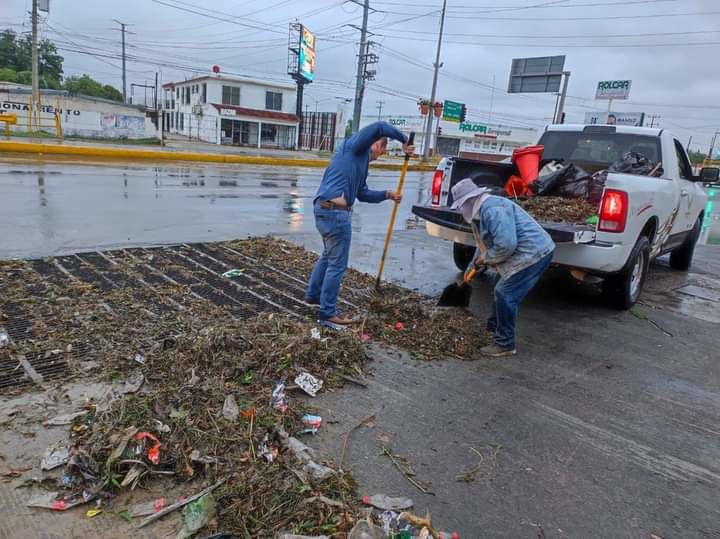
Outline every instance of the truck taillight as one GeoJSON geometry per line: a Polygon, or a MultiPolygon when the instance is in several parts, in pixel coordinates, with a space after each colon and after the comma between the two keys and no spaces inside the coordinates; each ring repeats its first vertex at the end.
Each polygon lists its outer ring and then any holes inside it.
{"type": "Polygon", "coordinates": [[[601,204],[598,227],[598,231],[618,233],[622,233],[625,229],[628,211],[628,196],[626,192],[612,189],[606,189],[603,196],[601,204]]]}
{"type": "Polygon", "coordinates": [[[434,174],[432,182],[431,197],[431,201],[432,205],[440,205],[440,201],[442,192],[442,185],[444,177],[444,171],[440,170],[436,170],[434,174]]]}

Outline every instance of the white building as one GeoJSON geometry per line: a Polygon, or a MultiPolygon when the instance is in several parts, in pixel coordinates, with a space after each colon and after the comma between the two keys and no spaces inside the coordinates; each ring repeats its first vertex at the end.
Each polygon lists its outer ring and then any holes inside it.
{"type": "MultiPolygon", "coordinates": [[[[129,105],[105,99],[81,95],[70,95],[67,91],[41,89],[40,96],[39,130],[56,134],[56,117],[60,122],[63,136],[131,139],[155,138],[158,134],[157,129],[144,107],[129,105]]],[[[17,124],[11,126],[11,131],[31,131],[30,118],[30,107],[32,91],[30,86],[14,83],[0,82],[0,114],[16,114],[17,124]]]]}
{"type": "MultiPolygon", "coordinates": [[[[433,122],[433,144],[442,156],[456,156],[489,160],[501,160],[511,155],[514,149],[525,146],[535,144],[540,134],[534,129],[500,124],[469,122],[460,123],[441,120],[439,134],[437,130],[437,120],[433,122]]],[[[423,152],[426,117],[419,115],[389,115],[381,118],[393,125],[406,135],[413,131],[417,134],[415,141],[418,154],[423,152]]],[[[378,120],[377,116],[362,117],[361,127],[378,120]]]]}
{"type": "Polygon", "coordinates": [[[172,133],[217,144],[226,144],[262,148],[295,149],[297,145],[299,118],[295,115],[296,99],[296,86],[244,79],[230,78],[222,76],[204,76],[184,81],[164,84],[163,98],[165,129],[172,133]]]}

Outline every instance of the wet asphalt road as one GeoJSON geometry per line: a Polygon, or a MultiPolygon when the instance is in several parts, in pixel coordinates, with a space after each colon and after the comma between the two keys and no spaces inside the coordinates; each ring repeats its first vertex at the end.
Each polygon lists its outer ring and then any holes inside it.
{"type": "MultiPolygon", "coordinates": [[[[309,441],[337,460],[346,432],[369,414],[376,414],[375,427],[356,430],[348,445],[346,464],[358,478],[361,494],[379,492],[413,497],[417,514],[430,510],[435,522],[466,537],[676,537],[710,537],[720,535],[720,432],[720,374],[717,333],[720,322],[720,246],[702,246],[690,273],[673,272],[662,259],[654,265],[640,304],[632,313],[605,309],[594,290],[572,284],[559,272],[550,272],[523,305],[519,326],[519,355],[504,361],[449,361],[420,363],[398,353],[375,349],[369,388],[350,387],[314,400],[326,422],[319,438],[309,441]],[[420,480],[430,481],[435,496],[418,492],[380,453],[382,444],[408,459],[420,480]],[[458,473],[477,470],[472,482],[456,481],[458,473]]],[[[39,256],[121,246],[218,240],[262,234],[282,236],[317,250],[319,243],[309,207],[322,170],[216,166],[156,168],[44,163],[23,159],[0,163],[0,258],[39,256]]],[[[434,294],[456,276],[448,243],[429,239],[409,214],[410,205],[427,198],[431,174],[410,174],[386,276],[434,294]]],[[[375,271],[391,205],[361,205],[354,215],[352,265],[362,270],[375,271]]],[[[478,280],[471,309],[482,319],[487,313],[488,281],[478,280]]],[[[720,229],[713,205],[703,240],[720,243],[720,229]]],[[[372,173],[370,187],[391,189],[398,173],[372,173]]]]}

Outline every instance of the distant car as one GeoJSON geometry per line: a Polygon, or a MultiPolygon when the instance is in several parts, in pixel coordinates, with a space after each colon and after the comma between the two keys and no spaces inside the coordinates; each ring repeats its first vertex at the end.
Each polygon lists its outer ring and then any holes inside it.
{"type": "MultiPolygon", "coordinates": [[[[575,278],[587,280],[598,276],[602,278],[603,294],[612,306],[627,310],[638,300],[648,273],[649,262],[657,256],[670,252],[670,267],[679,270],[689,270],[701,230],[707,198],[702,182],[718,181],[718,169],[702,169],[699,176],[695,176],[683,145],[668,131],[661,129],[608,125],[553,125],[547,127],[537,143],[544,146],[543,161],[560,160],[573,163],[590,172],[604,169],[628,151],[641,152],[651,160],[662,164],[662,177],[642,176],[612,172],[608,174],[598,213],[598,225],[540,222],[556,243],[553,263],[568,267],[575,278]]],[[[469,228],[460,213],[449,208],[452,202],[451,187],[462,178],[472,177],[476,184],[500,189],[517,170],[512,163],[482,162],[450,157],[442,161],[434,173],[430,204],[413,206],[413,213],[425,219],[428,235],[452,240],[455,265],[464,270],[473,256],[475,245],[469,228]]]]}

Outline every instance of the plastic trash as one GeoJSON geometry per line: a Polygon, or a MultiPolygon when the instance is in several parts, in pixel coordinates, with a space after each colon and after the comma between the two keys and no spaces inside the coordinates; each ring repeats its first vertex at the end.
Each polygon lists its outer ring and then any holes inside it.
{"type": "Polygon", "coordinates": [[[322,425],[322,417],[316,415],[306,414],[302,417],[302,421],[305,428],[299,434],[317,434],[322,425]]]}
{"type": "Polygon", "coordinates": [[[279,453],[279,450],[276,448],[271,446],[269,440],[269,436],[267,433],[259,446],[258,455],[269,463],[273,462],[279,453]]]}
{"type": "Polygon", "coordinates": [[[182,509],[183,526],[176,539],[184,539],[192,537],[200,530],[206,526],[215,516],[216,512],[216,505],[215,500],[212,494],[209,493],[188,504],[182,509]]]}
{"type": "Polygon", "coordinates": [[[275,539],[330,539],[330,537],[325,535],[318,536],[314,536],[298,535],[291,533],[279,533],[275,539]]]}
{"type": "Polygon", "coordinates": [[[303,471],[305,472],[316,481],[322,481],[330,477],[335,474],[335,470],[311,460],[306,463],[303,467],[303,471]]]}
{"type": "Polygon", "coordinates": [[[569,164],[567,165],[559,165],[559,167],[553,167],[551,172],[545,175],[541,174],[537,180],[531,183],[529,187],[534,194],[539,196],[552,194],[554,190],[562,180],[572,173],[571,167],[574,166],[569,164]]]}
{"type": "Polygon", "coordinates": [[[145,351],[141,349],[136,352],[136,353],[134,357],[134,361],[142,365],[144,365],[146,361],[145,351]]]}
{"type": "Polygon", "coordinates": [[[279,382],[273,390],[271,397],[271,407],[279,411],[284,413],[288,407],[287,400],[285,392],[286,386],[284,382],[279,382]]]}
{"type": "Polygon", "coordinates": [[[159,497],[159,498],[145,502],[132,505],[128,510],[130,517],[138,517],[151,515],[158,512],[166,507],[168,501],[163,497],[159,497]]]}
{"type": "Polygon", "coordinates": [[[213,457],[206,455],[201,457],[199,450],[196,449],[190,452],[189,459],[194,462],[199,462],[205,464],[209,464],[216,463],[217,459],[213,457]]]}
{"type": "Polygon", "coordinates": [[[10,340],[10,338],[8,332],[2,327],[0,327],[0,348],[1,348],[9,344],[10,340]]]}
{"type": "Polygon", "coordinates": [[[87,511],[86,512],[86,516],[89,518],[93,518],[98,515],[102,513],[104,511],[101,509],[91,509],[87,511]]]}
{"type": "Polygon", "coordinates": [[[312,339],[319,340],[321,339],[321,333],[319,329],[317,328],[312,328],[311,330],[311,334],[310,334],[312,339]]]}
{"type": "Polygon", "coordinates": [[[141,370],[138,368],[129,375],[125,383],[121,392],[124,394],[133,393],[137,392],[143,384],[145,380],[144,376],[141,370]]]}
{"type": "Polygon", "coordinates": [[[395,323],[394,328],[395,330],[400,331],[404,330],[405,327],[403,322],[398,321],[398,322],[395,323]]]}
{"type": "Polygon", "coordinates": [[[568,198],[583,198],[594,204],[600,202],[607,176],[605,170],[605,175],[598,173],[591,175],[584,170],[572,164],[570,164],[562,178],[558,179],[555,188],[543,194],[550,194],[568,198]]]}
{"type": "Polygon", "coordinates": [[[136,449],[136,454],[141,454],[145,452],[144,449],[146,444],[146,440],[150,440],[155,443],[147,450],[147,457],[150,462],[157,465],[160,461],[160,451],[161,443],[157,437],[148,432],[139,432],[132,437],[136,441],[141,442],[136,449]]]}
{"type": "Polygon", "coordinates": [[[297,385],[310,396],[315,397],[322,387],[324,382],[320,379],[319,379],[308,373],[301,373],[293,380],[297,385]]]}
{"type": "Polygon", "coordinates": [[[384,494],[377,494],[370,496],[364,496],[362,499],[363,504],[371,506],[384,511],[399,511],[411,508],[413,507],[413,502],[410,498],[396,497],[391,497],[384,494]]]}
{"type": "Polygon", "coordinates": [[[96,496],[84,490],[82,494],[69,497],[65,497],[61,496],[60,492],[49,492],[35,495],[25,504],[29,507],[35,507],[59,511],[64,511],[91,501],[96,496]]]}
{"type": "Polygon", "coordinates": [[[643,154],[636,152],[626,152],[621,159],[613,163],[608,167],[608,171],[621,173],[641,175],[646,175],[657,174],[661,169],[656,162],[651,161],[643,154]]]}
{"type": "Polygon", "coordinates": [[[348,535],[348,539],[385,539],[386,536],[381,528],[373,524],[367,520],[362,520],[357,522],[348,535]]]}
{"type": "Polygon", "coordinates": [[[237,421],[240,413],[239,408],[235,399],[233,395],[230,394],[226,396],[223,407],[222,412],[223,417],[227,420],[233,422],[237,421]]]}
{"type": "Polygon", "coordinates": [[[361,341],[364,342],[368,342],[372,340],[372,338],[370,334],[368,333],[363,333],[361,336],[361,341]]]}
{"type": "Polygon", "coordinates": [[[599,217],[597,214],[591,216],[586,219],[585,223],[589,225],[597,225],[599,221],[599,217]]]}
{"type": "Polygon", "coordinates": [[[222,276],[227,278],[231,278],[235,277],[242,276],[244,272],[240,269],[232,269],[223,273],[222,276]]]}
{"type": "Polygon", "coordinates": [[[64,446],[56,446],[49,446],[44,453],[41,462],[41,471],[48,471],[54,469],[67,463],[70,458],[70,452],[68,447],[64,446]]]}
{"type": "Polygon", "coordinates": [[[49,426],[59,426],[72,424],[76,418],[82,417],[88,413],[88,410],[81,411],[60,415],[50,419],[44,422],[44,425],[49,426]]]}

